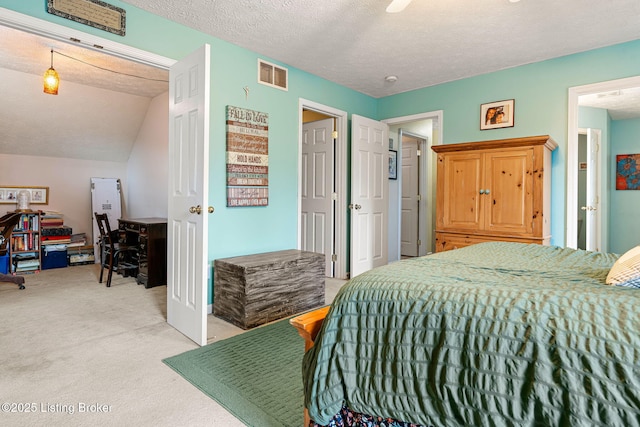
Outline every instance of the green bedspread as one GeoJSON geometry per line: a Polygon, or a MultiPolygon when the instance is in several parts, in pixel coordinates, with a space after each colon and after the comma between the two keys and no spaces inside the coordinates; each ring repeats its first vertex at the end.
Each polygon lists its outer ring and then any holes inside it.
{"type": "Polygon", "coordinates": [[[484,243],[457,250],[394,263],[362,274],[345,285],[336,298],[314,346],[305,356],[302,369],[307,404],[312,420],[325,425],[344,403],[352,410],[426,425],[453,426],[640,426],[640,290],[604,285],[607,272],[618,256],[556,247],[510,243],[484,243]]]}

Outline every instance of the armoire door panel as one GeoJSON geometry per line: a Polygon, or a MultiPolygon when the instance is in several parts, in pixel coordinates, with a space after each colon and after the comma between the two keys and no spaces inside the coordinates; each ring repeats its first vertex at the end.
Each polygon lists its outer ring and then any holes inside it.
{"type": "Polygon", "coordinates": [[[481,177],[481,155],[476,153],[451,155],[444,160],[444,169],[445,173],[443,185],[444,198],[443,221],[443,226],[467,229],[479,229],[482,220],[480,206],[481,201],[479,192],[481,177]]]}
{"type": "Polygon", "coordinates": [[[533,154],[533,150],[520,150],[511,152],[487,153],[484,160],[485,170],[483,202],[484,206],[484,229],[494,232],[517,233],[529,234],[532,230],[532,173],[531,169],[533,154]]]}

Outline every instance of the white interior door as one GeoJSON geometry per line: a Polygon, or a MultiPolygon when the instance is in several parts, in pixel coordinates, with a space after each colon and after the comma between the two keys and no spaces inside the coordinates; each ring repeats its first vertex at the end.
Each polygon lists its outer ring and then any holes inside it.
{"type": "Polygon", "coordinates": [[[349,206],[351,210],[351,278],[374,268],[388,263],[388,167],[389,163],[388,140],[388,125],[360,116],[352,115],[351,203],[349,206]]]}
{"type": "Polygon", "coordinates": [[[418,255],[418,246],[419,230],[418,226],[419,214],[419,163],[418,150],[419,146],[417,140],[408,140],[402,142],[401,151],[401,165],[402,169],[401,178],[401,231],[400,235],[401,245],[401,255],[414,257],[418,255]]]}
{"type": "Polygon", "coordinates": [[[196,51],[170,67],[169,109],[169,185],[167,249],[168,274],[167,285],[167,322],[199,345],[205,345],[207,340],[206,322],[207,292],[208,222],[207,218],[208,198],[208,166],[210,86],[210,46],[206,44],[196,51]]]}
{"type": "Polygon", "coordinates": [[[598,158],[599,144],[596,132],[591,129],[587,129],[587,164],[586,179],[587,183],[586,188],[586,205],[582,208],[586,210],[586,250],[593,251],[600,251],[600,238],[598,230],[599,216],[599,198],[598,175],[598,158]]]}
{"type": "Polygon", "coordinates": [[[334,141],[333,137],[334,119],[330,118],[304,124],[302,138],[302,187],[301,200],[302,209],[301,213],[302,229],[302,250],[325,254],[325,273],[327,277],[333,277],[333,261],[332,263],[334,222],[333,207],[333,175],[334,141]]]}

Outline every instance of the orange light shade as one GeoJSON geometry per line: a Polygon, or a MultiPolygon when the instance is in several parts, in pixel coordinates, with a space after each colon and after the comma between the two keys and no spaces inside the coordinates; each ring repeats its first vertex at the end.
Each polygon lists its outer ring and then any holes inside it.
{"type": "Polygon", "coordinates": [[[45,72],[44,77],[44,93],[55,95],[59,94],[58,93],[59,83],[59,78],[58,74],[52,66],[45,72]]]}

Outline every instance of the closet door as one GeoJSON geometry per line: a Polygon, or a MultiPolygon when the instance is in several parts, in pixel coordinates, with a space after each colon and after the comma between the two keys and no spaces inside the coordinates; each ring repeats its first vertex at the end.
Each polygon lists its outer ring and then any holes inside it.
{"type": "Polygon", "coordinates": [[[482,152],[476,151],[474,152],[451,153],[439,154],[438,159],[438,166],[437,215],[438,221],[437,228],[442,230],[453,229],[457,231],[479,231],[482,225],[481,198],[479,193],[482,176],[482,152]]]}
{"type": "Polygon", "coordinates": [[[488,232],[512,235],[531,235],[533,230],[533,149],[524,149],[491,151],[484,153],[484,177],[482,186],[480,190],[482,203],[484,225],[483,229],[488,232]]]}

